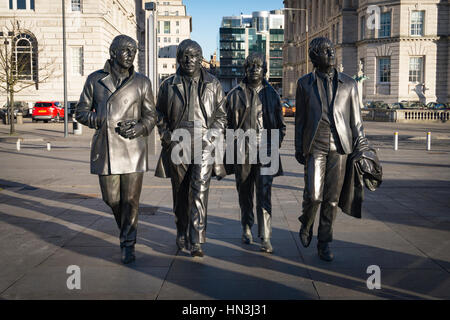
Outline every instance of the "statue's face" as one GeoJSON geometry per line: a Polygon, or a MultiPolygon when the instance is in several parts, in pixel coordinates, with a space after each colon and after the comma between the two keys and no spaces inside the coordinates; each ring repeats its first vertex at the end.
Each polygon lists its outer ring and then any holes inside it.
{"type": "Polygon", "coordinates": [[[117,49],[116,50],[113,54],[113,58],[117,63],[120,66],[127,69],[131,67],[135,58],[136,52],[137,51],[136,47],[131,44],[127,44],[126,46],[122,46],[117,49]]]}
{"type": "Polygon", "coordinates": [[[249,61],[245,71],[246,71],[246,75],[249,82],[254,83],[260,83],[263,81],[264,75],[264,65],[262,61],[258,59],[254,59],[256,60],[249,61]]]}
{"type": "Polygon", "coordinates": [[[187,47],[185,51],[182,54],[180,58],[179,63],[180,67],[184,74],[191,76],[198,72],[200,70],[201,66],[202,57],[200,52],[194,48],[192,47],[187,47]]]}
{"type": "Polygon", "coordinates": [[[319,51],[316,56],[315,61],[319,68],[325,68],[334,66],[336,57],[335,56],[335,50],[332,45],[325,43],[319,51]]]}

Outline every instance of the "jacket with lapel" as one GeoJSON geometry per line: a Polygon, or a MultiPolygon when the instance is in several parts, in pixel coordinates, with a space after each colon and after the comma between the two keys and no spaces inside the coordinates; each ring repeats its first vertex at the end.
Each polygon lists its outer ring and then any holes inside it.
{"type": "MultiPolygon", "coordinates": [[[[282,113],[281,102],[278,94],[268,82],[264,79],[263,87],[259,92],[259,98],[262,104],[262,114],[263,122],[263,126],[265,130],[275,129],[279,129],[279,145],[280,147],[286,132],[286,127],[282,113]]],[[[226,107],[228,118],[228,128],[233,130],[242,129],[244,132],[250,129],[250,123],[251,111],[246,114],[246,109],[251,107],[247,97],[246,90],[247,84],[243,81],[229,92],[226,99],[226,107]]],[[[246,164],[249,157],[247,148],[246,151],[244,164],[237,164],[235,160],[234,165],[228,166],[227,174],[236,173],[240,180],[245,181],[251,169],[251,164],[246,164]]],[[[279,158],[279,165],[277,173],[273,176],[278,176],[283,174],[280,155],[279,158]]],[[[267,143],[270,145],[270,135],[267,143]]],[[[235,152],[238,150],[235,145],[235,152]]],[[[271,166],[269,164],[264,166],[271,166]]]]}
{"type": "Polygon", "coordinates": [[[134,66],[129,69],[130,76],[117,90],[112,80],[110,60],[108,60],[103,69],[90,74],[86,81],[78,103],[76,107],[76,117],[77,121],[91,128],[96,130],[92,138],[90,164],[92,174],[104,175],[115,174],[122,174],[149,171],[147,135],[150,134],[157,121],[157,115],[150,80],[142,74],[134,72],[134,66]],[[130,140],[119,135],[116,131],[118,122],[133,119],[142,123],[145,128],[145,135],[130,140]]]}
{"type": "MultiPolygon", "coordinates": [[[[362,140],[365,137],[363,128],[356,81],[346,74],[335,71],[338,76],[337,87],[332,109],[333,118],[342,148],[345,154],[351,154],[354,149],[362,140]]],[[[320,81],[317,76],[315,70],[299,79],[297,83],[296,100],[295,129],[295,144],[296,152],[300,152],[305,157],[309,154],[322,114],[322,100],[318,88],[317,81],[320,81]]]]}
{"type": "MultiPolygon", "coordinates": [[[[171,160],[171,134],[176,129],[184,113],[188,112],[187,107],[187,101],[185,101],[185,94],[181,77],[179,70],[165,80],[164,80],[160,87],[156,107],[158,114],[158,129],[161,137],[162,151],[155,171],[155,175],[162,178],[169,178],[172,174],[176,174],[181,182],[188,168],[186,164],[174,165],[171,160]]],[[[208,129],[217,129],[224,133],[226,126],[226,112],[224,106],[224,95],[222,87],[217,78],[207,72],[202,67],[201,72],[201,87],[199,88],[200,98],[198,99],[202,113],[205,118],[208,129]]],[[[215,163],[213,166],[213,175],[221,177],[226,176],[224,165],[215,163]]]]}

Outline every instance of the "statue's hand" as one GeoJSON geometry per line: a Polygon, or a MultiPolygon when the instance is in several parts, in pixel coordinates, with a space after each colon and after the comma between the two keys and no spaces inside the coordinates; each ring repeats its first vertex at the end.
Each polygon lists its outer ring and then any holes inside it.
{"type": "Polygon", "coordinates": [[[295,155],[296,160],[300,163],[300,164],[305,165],[306,160],[305,159],[302,153],[300,152],[296,152],[295,155]]]}
{"type": "Polygon", "coordinates": [[[133,139],[138,137],[144,134],[145,128],[143,124],[138,122],[136,124],[125,131],[124,137],[129,139],[133,139]]]}

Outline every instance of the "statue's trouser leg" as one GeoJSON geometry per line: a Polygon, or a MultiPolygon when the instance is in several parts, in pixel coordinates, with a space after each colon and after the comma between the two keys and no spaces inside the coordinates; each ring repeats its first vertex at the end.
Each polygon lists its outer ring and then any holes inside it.
{"type": "Polygon", "coordinates": [[[192,165],[190,165],[182,181],[178,181],[178,177],[174,174],[172,174],[171,182],[172,182],[173,201],[174,205],[175,221],[177,229],[177,233],[182,235],[186,237],[189,221],[188,215],[189,211],[189,195],[190,177],[190,173],[192,169],[192,165]]]}
{"type": "Polygon", "coordinates": [[[99,175],[99,182],[102,194],[103,201],[112,209],[118,228],[120,229],[121,224],[120,203],[120,175],[99,175]]]}
{"type": "Polygon", "coordinates": [[[256,166],[251,165],[251,169],[247,177],[244,181],[240,181],[239,173],[237,171],[235,177],[238,194],[239,202],[241,213],[241,223],[243,228],[247,225],[250,229],[254,224],[253,201],[254,196],[255,176],[255,172],[256,166]]]}
{"type": "Polygon", "coordinates": [[[139,206],[139,200],[142,188],[143,173],[131,173],[129,174],[113,175],[99,176],[99,177],[103,200],[112,208],[116,221],[120,230],[120,246],[134,246],[136,242],[139,206]]]}
{"type": "Polygon", "coordinates": [[[207,211],[209,188],[212,171],[212,165],[205,162],[200,163],[202,164],[191,164],[189,195],[189,205],[190,203],[188,236],[191,244],[204,243],[206,238],[207,211]]]}
{"type": "Polygon", "coordinates": [[[332,226],[335,219],[338,208],[338,202],[344,179],[346,165],[347,155],[342,155],[332,150],[328,155],[326,163],[323,193],[323,198],[321,208],[318,232],[318,238],[319,242],[332,242],[332,226]]]}
{"type": "Polygon", "coordinates": [[[319,150],[314,150],[307,156],[304,168],[304,179],[303,208],[303,213],[299,219],[307,231],[313,226],[316,215],[321,205],[325,171],[327,153],[319,150]]]}
{"type": "Polygon", "coordinates": [[[256,206],[258,226],[258,236],[262,239],[271,239],[272,229],[271,224],[272,218],[271,191],[273,179],[273,175],[262,175],[260,165],[256,169],[256,206]]]}

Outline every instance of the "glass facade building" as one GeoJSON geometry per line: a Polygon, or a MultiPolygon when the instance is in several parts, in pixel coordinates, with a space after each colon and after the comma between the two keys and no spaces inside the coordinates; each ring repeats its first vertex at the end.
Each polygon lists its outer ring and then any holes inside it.
{"type": "Polygon", "coordinates": [[[251,15],[244,15],[228,17],[223,17],[221,27],[219,31],[219,51],[220,67],[219,78],[226,93],[241,81],[245,74],[243,65],[247,56],[252,53],[257,52],[264,54],[268,65],[267,79],[275,88],[281,91],[282,69],[282,46],[284,42],[284,15],[277,11],[263,11],[259,12],[255,12],[251,15]]]}

